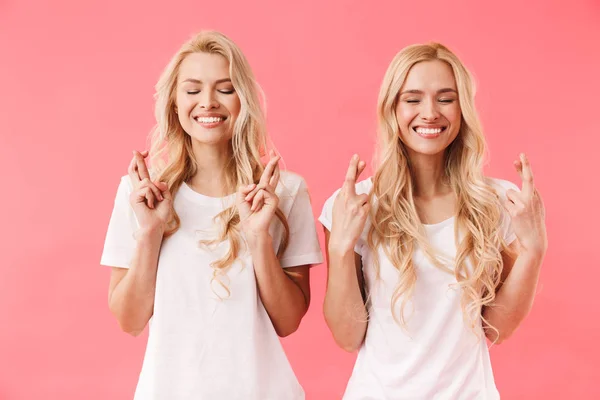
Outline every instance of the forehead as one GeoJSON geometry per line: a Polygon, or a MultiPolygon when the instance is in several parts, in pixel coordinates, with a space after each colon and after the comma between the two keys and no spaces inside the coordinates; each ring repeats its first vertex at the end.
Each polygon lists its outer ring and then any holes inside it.
{"type": "Polygon", "coordinates": [[[208,82],[226,78],[230,78],[229,73],[229,63],[226,58],[218,54],[205,53],[199,52],[197,53],[193,53],[186,56],[180,65],[178,80],[179,82],[190,78],[208,82]]]}
{"type": "Polygon", "coordinates": [[[449,88],[456,89],[456,84],[453,71],[448,63],[438,60],[433,60],[431,61],[425,61],[417,63],[410,69],[403,86],[402,90],[411,90],[434,91],[444,88],[449,88]]]}

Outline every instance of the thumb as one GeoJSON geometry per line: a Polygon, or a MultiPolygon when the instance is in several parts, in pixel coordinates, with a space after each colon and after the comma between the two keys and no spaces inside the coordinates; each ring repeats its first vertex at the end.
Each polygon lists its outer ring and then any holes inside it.
{"type": "Polygon", "coordinates": [[[157,187],[161,192],[164,198],[168,199],[172,199],[172,196],[169,189],[167,184],[164,182],[157,182],[156,185],[157,187]]]}

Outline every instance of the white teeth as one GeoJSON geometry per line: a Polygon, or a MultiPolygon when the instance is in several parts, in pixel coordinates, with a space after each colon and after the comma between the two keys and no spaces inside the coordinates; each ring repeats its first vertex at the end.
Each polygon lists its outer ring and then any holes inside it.
{"type": "Polygon", "coordinates": [[[442,132],[442,128],[434,128],[436,129],[430,128],[424,128],[418,127],[420,128],[416,128],[417,133],[422,134],[429,135],[438,134],[442,132]]]}
{"type": "Polygon", "coordinates": [[[214,123],[218,122],[223,121],[223,118],[221,117],[199,117],[195,119],[200,123],[214,123]]]}

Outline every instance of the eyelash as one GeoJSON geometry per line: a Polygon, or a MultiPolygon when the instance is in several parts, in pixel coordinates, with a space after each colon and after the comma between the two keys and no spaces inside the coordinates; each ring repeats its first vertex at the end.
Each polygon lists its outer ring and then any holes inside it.
{"type": "MultiPolygon", "coordinates": [[[[454,102],[456,100],[452,99],[441,99],[437,101],[441,102],[439,103],[449,104],[454,102]]],[[[405,100],[405,102],[411,104],[415,104],[419,103],[419,100],[405,100]]]]}
{"type": "MultiPolygon", "coordinates": [[[[235,93],[234,92],[234,90],[218,90],[218,92],[222,93],[227,95],[235,93]]],[[[186,93],[189,95],[194,95],[200,93],[200,91],[198,90],[196,91],[187,91],[186,93]]]]}

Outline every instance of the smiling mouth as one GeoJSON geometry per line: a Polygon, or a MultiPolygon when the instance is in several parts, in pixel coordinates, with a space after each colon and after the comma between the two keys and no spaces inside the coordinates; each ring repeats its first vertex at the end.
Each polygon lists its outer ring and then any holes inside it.
{"type": "Polygon", "coordinates": [[[221,116],[217,117],[196,117],[194,118],[198,123],[203,124],[214,124],[219,123],[224,121],[228,118],[224,116],[221,116]]]}
{"type": "Polygon", "coordinates": [[[412,127],[413,131],[422,136],[436,136],[440,134],[445,131],[448,128],[444,126],[444,127],[429,128],[421,127],[412,127]]]}

